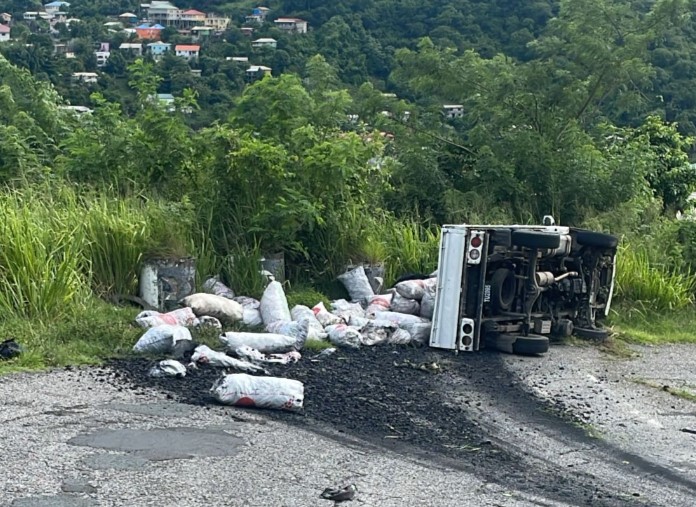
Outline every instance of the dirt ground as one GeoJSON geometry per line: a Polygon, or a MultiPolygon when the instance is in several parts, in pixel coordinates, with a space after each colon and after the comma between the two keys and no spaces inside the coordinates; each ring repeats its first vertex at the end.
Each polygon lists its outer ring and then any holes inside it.
{"type": "Polygon", "coordinates": [[[274,367],[272,374],[300,380],[305,384],[305,407],[301,414],[219,407],[209,398],[209,389],[220,372],[204,368],[183,379],[150,379],[148,360],[116,361],[104,368],[0,378],[3,427],[6,433],[0,459],[24,480],[0,479],[0,504],[27,507],[39,505],[331,505],[317,498],[323,488],[347,479],[359,485],[359,502],[369,505],[498,506],[590,505],[595,506],[692,506],[696,497],[696,435],[696,405],[687,395],[696,384],[695,347],[635,348],[638,358],[618,359],[591,347],[555,346],[544,357],[520,357],[495,353],[453,354],[429,349],[379,347],[339,352],[318,361],[307,353],[299,363],[274,367]],[[220,483],[239,486],[234,496],[225,495],[220,483]],[[31,466],[20,466],[31,455],[31,466]]]}

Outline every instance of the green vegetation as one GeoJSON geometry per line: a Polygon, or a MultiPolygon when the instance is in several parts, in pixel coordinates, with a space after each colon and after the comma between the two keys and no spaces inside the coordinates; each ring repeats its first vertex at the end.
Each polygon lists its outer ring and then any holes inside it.
{"type": "MultiPolygon", "coordinates": [[[[278,39],[278,50],[252,48],[237,26],[253,5],[207,1],[195,7],[230,14],[233,27],[202,42],[202,57],[190,63],[170,53],[157,62],[120,53],[115,49],[127,36],[104,28],[104,17],[139,5],[75,1],[71,12],[84,20],[56,28],[52,37],[43,22],[13,24],[14,43],[2,44],[0,60],[0,308],[6,317],[2,329],[27,343],[31,351],[11,367],[59,365],[69,361],[88,362],[125,348],[137,332],[126,325],[136,310],[105,309],[103,299],[135,292],[139,265],[149,256],[196,256],[200,282],[214,274],[241,294],[259,297],[264,289],[257,272],[262,256],[284,254],[291,302],[310,304],[344,294],[334,279],[350,264],[384,266],[387,286],[405,272],[429,273],[436,268],[440,225],[447,223],[532,223],[551,213],[563,225],[584,226],[622,236],[619,259],[615,328],[619,335],[640,341],[686,339],[694,313],[696,221],[674,219],[694,212],[688,196],[696,190],[696,169],[690,162],[696,118],[690,83],[693,21],[683,0],[661,0],[647,4],[620,0],[544,1],[511,9],[496,0],[485,5],[456,0],[427,5],[410,1],[381,0],[370,3],[278,0],[269,4],[275,14],[305,17],[313,27],[309,34],[287,34],[267,23],[254,34],[278,39]],[[71,82],[72,72],[95,70],[94,42],[110,42],[114,51],[97,84],[71,82]],[[273,68],[273,75],[249,83],[243,66],[225,58],[240,54],[273,68]],[[53,54],[53,43],[68,42],[76,58],[53,54]],[[152,99],[155,93],[173,93],[176,101],[170,107],[152,99]],[[89,106],[94,112],[78,115],[63,108],[68,103],[89,106]],[[443,114],[443,104],[460,104],[463,109],[450,117],[443,114]],[[104,315],[118,322],[107,329],[104,315]]],[[[20,19],[26,3],[0,0],[0,8],[20,19]]],[[[178,44],[189,39],[168,28],[162,38],[178,44]]]]}
{"type": "Polygon", "coordinates": [[[652,380],[636,378],[632,380],[638,384],[661,390],[673,396],[690,401],[696,402],[696,394],[691,389],[674,387],[672,386],[660,384],[652,380]]]}

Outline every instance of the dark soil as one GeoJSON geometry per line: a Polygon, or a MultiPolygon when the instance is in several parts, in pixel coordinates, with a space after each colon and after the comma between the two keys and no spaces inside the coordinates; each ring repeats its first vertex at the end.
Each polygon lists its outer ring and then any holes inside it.
{"type": "MultiPolygon", "coordinates": [[[[339,439],[343,434],[346,442],[354,446],[356,440],[372,447],[383,447],[434,465],[466,470],[490,482],[574,505],[612,506],[637,504],[633,501],[617,498],[596,477],[555,467],[551,462],[545,465],[531,464],[515,444],[500,441],[477,421],[482,399],[499,398],[501,409],[509,414],[520,411],[549,426],[549,431],[559,431],[582,443],[589,440],[581,429],[556,415],[543,403],[521,388],[519,380],[508,371],[499,355],[494,353],[481,353],[456,356],[450,353],[427,348],[391,347],[374,347],[355,350],[341,350],[326,358],[316,359],[309,352],[296,364],[270,366],[272,375],[300,380],[305,384],[304,410],[300,413],[262,411],[265,416],[339,439]],[[420,366],[437,364],[435,369],[420,366]]],[[[184,379],[165,378],[153,379],[146,375],[152,362],[145,359],[113,360],[110,366],[114,374],[130,382],[133,389],[144,387],[155,388],[182,402],[200,405],[214,403],[208,390],[221,373],[208,367],[193,371],[184,379]]]]}

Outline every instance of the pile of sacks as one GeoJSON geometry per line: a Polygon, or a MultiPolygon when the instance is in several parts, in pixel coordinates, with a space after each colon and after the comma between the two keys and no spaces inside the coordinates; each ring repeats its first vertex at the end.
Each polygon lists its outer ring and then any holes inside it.
{"type": "Polygon", "coordinates": [[[142,312],[136,318],[136,323],[147,329],[132,349],[138,353],[167,354],[176,358],[158,362],[150,371],[151,376],[185,376],[188,369],[204,365],[240,372],[222,377],[211,389],[217,401],[228,404],[297,410],[303,406],[303,386],[299,381],[267,377],[266,364],[295,362],[301,359],[300,352],[308,341],[328,342],[337,347],[355,348],[383,344],[424,344],[429,340],[433,310],[436,278],[403,281],[385,294],[375,295],[363,268],[358,267],[339,277],[350,295],[351,302],[343,299],[332,302],[329,310],[322,302],[311,308],[299,304],[290,309],[282,285],[276,281],[269,282],[260,301],[247,297],[236,297],[232,290],[212,278],[203,287],[211,293],[197,293],[183,299],[181,308],[168,313],[142,312]],[[220,330],[219,340],[224,351],[217,351],[193,341],[190,328],[212,326],[220,330]],[[238,323],[263,331],[224,331],[228,326],[238,323]]]}

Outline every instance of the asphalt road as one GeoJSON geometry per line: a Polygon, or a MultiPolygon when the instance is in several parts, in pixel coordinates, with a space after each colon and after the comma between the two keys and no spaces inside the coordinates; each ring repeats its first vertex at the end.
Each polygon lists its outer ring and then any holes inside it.
{"type": "Polygon", "coordinates": [[[681,346],[638,349],[641,357],[620,361],[589,347],[556,347],[543,358],[525,358],[487,353],[455,357],[425,349],[378,350],[339,354],[320,364],[304,358],[299,364],[274,372],[301,379],[307,387],[306,410],[300,415],[222,407],[207,403],[207,389],[212,371],[174,382],[152,382],[144,375],[145,363],[118,363],[108,368],[12,375],[0,378],[0,445],[0,505],[16,507],[61,506],[331,506],[318,496],[324,488],[343,481],[354,482],[360,488],[355,506],[483,506],[639,505],[681,507],[696,505],[696,434],[696,403],[669,393],[687,391],[696,386],[695,347],[681,346]],[[412,368],[420,362],[437,362],[443,372],[433,373],[412,368]]]}

